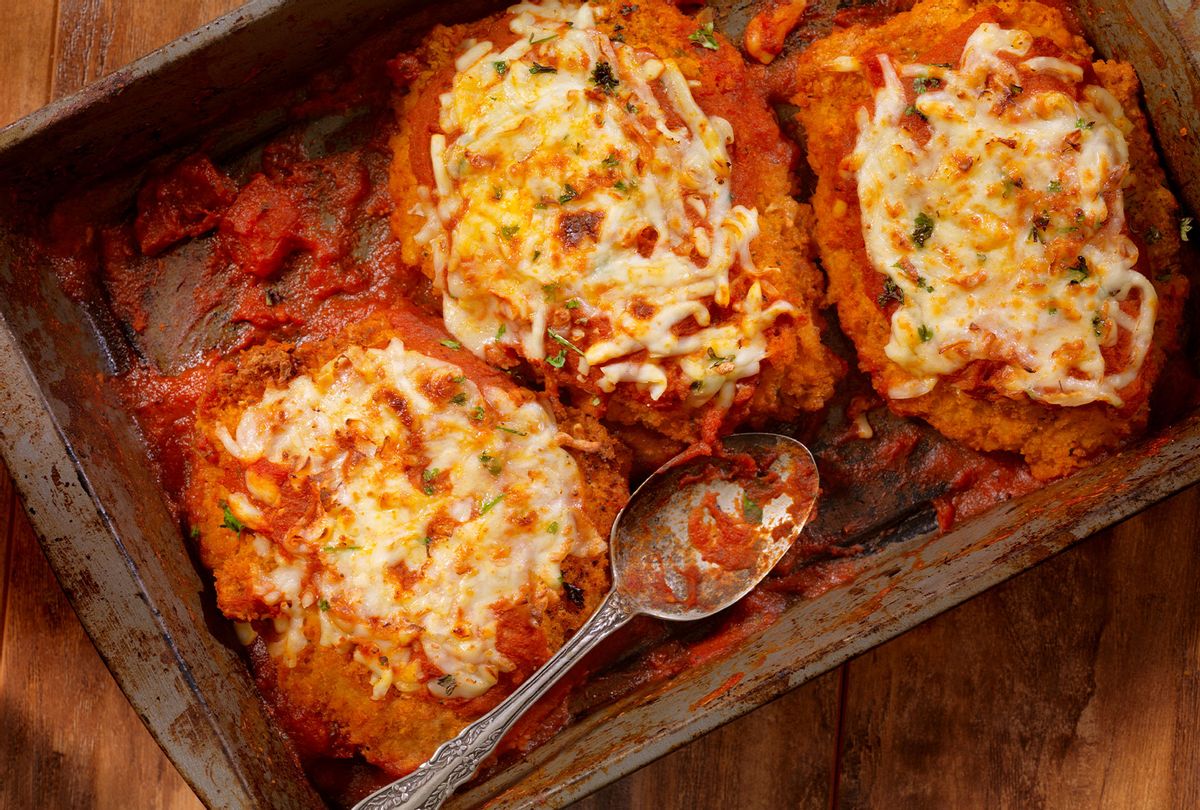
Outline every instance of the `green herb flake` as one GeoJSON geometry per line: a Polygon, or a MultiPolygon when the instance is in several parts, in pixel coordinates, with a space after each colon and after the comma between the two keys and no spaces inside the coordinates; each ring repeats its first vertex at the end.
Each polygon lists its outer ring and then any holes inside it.
{"type": "Polygon", "coordinates": [[[494,476],[498,476],[502,470],[502,462],[496,457],[486,452],[480,454],[479,459],[487,471],[494,476]]]}
{"type": "Polygon", "coordinates": [[[750,495],[743,495],[742,510],[743,517],[746,522],[758,525],[762,523],[763,515],[763,507],[748,496],[750,495]]]}
{"type": "Polygon", "coordinates": [[[572,310],[577,309],[580,305],[579,299],[572,299],[567,301],[564,305],[565,309],[572,310]]]}
{"type": "Polygon", "coordinates": [[[905,115],[913,115],[918,117],[924,120],[928,120],[926,115],[923,113],[913,105],[908,105],[905,110],[905,115]]]}
{"type": "Polygon", "coordinates": [[[567,352],[565,348],[560,350],[557,355],[547,358],[546,362],[551,366],[559,369],[563,368],[566,360],[567,352]]]}
{"type": "Polygon", "coordinates": [[[504,336],[507,330],[506,328],[506,324],[502,324],[498,327],[495,338],[498,342],[504,336]]]}
{"type": "Polygon", "coordinates": [[[1058,308],[1052,304],[1047,310],[1048,314],[1053,315],[1058,314],[1058,308]]]}
{"type": "Polygon", "coordinates": [[[490,511],[505,498],[506,493],[502,493],[494,497],[485,501],[481,504],[480,511],[481,515],[488,513],[490,511]]]}
{"type": "Polygon", "coordinates": [[[326,599],[322,598],[318,602],[318,607],[321,612],[326,612],[330,610],[330,603],[326,599]]]}
{"type": "Polygon", "coordinates": [[[547,331],[550,337],[561,345],[573,351],[580,356],[584,357],[585,353],[569,340],[554,330],[549,328],[547,331]]]}
{"type": "Polygon", "coordinates": [[[1048,192],[1053,193],[1057,193],[1061,192],[1062,188],[1061,182],[1057,179],[1050,182],[1048,186],[1048,192]]]}
{"type": "Polygon", "coordinates": [[[457,405],[463,405],[467,403],[468,397],[466,393],[458,393],[451,398],[451,403],[457,405]]]}
{"type": "Polygon", "coordinates": [[[1104,322],[1100,315],[1095,315],[1091,321],[1094,333],[1097,337],[1103,337],[1104,331],[1104,322]]]}
{"type": "Polygon", "coordinates": [[[536,262],[540,258],[541,254],[541,250],[539,249],[533,251],[532,257],[532,261],[536,262]]]}
{"type": "Polygon", "coordinates": [[[600,61],[593,70],[590,77],[591,82],[606,94],[612,95],[619,85],[619,81],[613,71],[611,64],[606,61],[600,61]]]}
{"type": "Polygon", "coordinates": [[[219,504],[223,514],[223,519],[222,526],[239,534],[245,529],[245,525],[233,514],[226,501],[220,501],[219,504]]]}
{"type": "Polygon", "coordinates": [[[361,550],[361,547],[356,545],[348,545],[340,546],[328,545],[323,547],[324,552],[333,552],[356,551],[361,550]]]}
{"type": "Polygon", "coordinates": [[[1180,239],[1184,242],[1189,242],[1189,235],[1193,228],[1193,217],[1185,217],[1180,220],[1180,239]]]}
{"type": "Polygon", "coordinates": [[[498,76],[503,77],[508,73],[509,66],[507,61],[495,61],[491,64],[498,76]]]}
{"type": "Polygon", "coordinates": [[[904,302],[905,297],[903,291],[889,275],[884,280],[884,286],[883,291],[877,298],[877,304],[882,308],[893,302],[900,304],[904,302]]]}
{"type": "Polygon", "coordinates": [[[559,523],[556,521],[549,524],[546,529],[547,532],[553,534],[557,534],[560,529],[559,523]]]}
{"type": "Polygon", "coordinates": [[[1070,278],[1070,285],[1078,285],[1089,277],[1090,273],[1086,260],[1081,254],[1077,259],[1075,263],[1067,268],[1067,272],[1070,278]]]}
{"type": "Polygon", "coordinates": [[[724,363],[734,361],[736,357],[736,354],[732,354],[728,356],[721,356],[716,353],[712,347],[708,347],[706,354],[707,359],[710,361],[710,368],[716,367],[724,363]]]}
{"type": "Polygon", "coordinates": [[[530,45],[535,45],[554,40],[559,35],[555,34],[551,34],[541,38],[534,39],[534,34],[531,32],[529,40],[530,45]]]}
{"type": "Polygon", "coordinates": [[[1014,97],[1023,93],[1023,87],[1012,83],[1009,87],[1009,94],[1014,97]]]}
{"type": "Polygon", "coordinates": [[[190,537],[194,540],[199,539],[201,535],[200,529],[196,526],[192,526],[189,533],[190,537]]]}
{"type": "Polygon", "coordinates": [[[569,184],[564,184],[564,192],[558,196],[558,202],[560,205],[564,205],[578,197],[578,192],[569,184]]]}
{"type": "Polygon", "coordinates": [[[976,255],[977,262],[982,263],[986,262],[987,254],[982,252],[978,252],[974,255],[976,255]]]}
{"type": "Polygon", "coordinates": [[[619,167],[620,161],[615,153],[611,153],[602,161],[601,165],[605,168],[610,169],[619,167]]]}
{"type": "Polygon", "coordinates": [[[451,696],[455,690],[457,685],[455,678],[452,674],[446,674],[435,681],[443,690],[447,697],[451,696]]]}
{"type": "Polygon", "coordinates": [[[558,72],[557,68],[542,65],[535,62],[529,68],[530,75],[536,75],[545,73],[554,74],[558,72]]]}
{"type": "Polygon", "coordinates": [[[497,185],[492,186],[492,199],[498,201],[503,198],[503,189],[497,185]]]}
{"type": "Polygon", "coordinates": [[[1095,121],[1086,121],[1082,118],[1078,118],[1076,122],[1076,128],[1080,130],[1090,130],[1094,127],[1095,121]]]}
{"type": "Polygon", "coordinates": [[[602,403],[598,396],[594,396],[591,401],[591,406],[598,406],[602,403]]]}
{"type": "Polygon", "coordinates": [[[505,425],[497,425],[496,428],[504,432],[519,436],[528,436],[527,432],[522,431],[505,425]]]}
{"type": "Polygon", "coordinates": [[[916,284],[918,288],[930,293],[934,292],[933,286],[927,282],[927,280],[922,276],[918,276],[916,280],[916,284]]]}
{"type": "Polygon", "coordinates": [[[481,406],[476,406],[473,410],[471,416],[472,420],[477,421],[483,421],[485,417],[485,409],[481,406]]]}
{"type": "Polygon", "coordinates": [[[931,340],[933,336],[933,330],[923,323],[918,329],[918,336],[923,343],[931,340]]]}
{"type": "Polygon", "coordinates": [[[713,23],[709,22],[699,28],[688,37],[689,41],[695,45],[706,49],[715,51],[719,49],[719,44],[715,37],[713,23]]]}
{"type": "Polygon", "coordinates": [[[501,226],[500,233],[503,238],[510,240],[514,238],[519,231],[519,225],[512,224],[501,226]]]}
{"type": "Polygon", "coordinates": [[[931,236],[935,226],[935,221],[929,215],[922,211],[916,217],[914,221],[914,229],[911,235],[911,239],[914,245],[919,248],[923,248],[926,243],[931,236]]]}
{"type": "Polygon", "coordinates": [[[444,339],[439,341],[440,345],[452,350],[460,350],[462,347],[460,343],[452,339],[444,339]]]}

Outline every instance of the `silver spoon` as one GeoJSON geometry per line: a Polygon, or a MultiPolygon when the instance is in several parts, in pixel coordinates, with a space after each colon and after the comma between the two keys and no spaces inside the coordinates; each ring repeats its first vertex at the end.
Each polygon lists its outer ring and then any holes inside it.
{"type": "Polygon", "coordinates": [[[495,708],[440,747],[419,769],[370,795],[355,806],[355,810],[437,810],[456,787],[468,780],[514,724],[555,682],[600,641],[640,613],[671,620],[693,620],[709,616],[735,603],[763,579],[789,548],[809,518],[818,493],[818,475],[814,460],[802,443],[770,432],[732,435],[723,440],[726,453],[722,457],[680,455],[646,478],[614,521],[610,541],[614,584],[609,594],[589,620],[544,665],[495,708]],[[714,524],[726,527],[719,538],[711,534],[714,524]]]}

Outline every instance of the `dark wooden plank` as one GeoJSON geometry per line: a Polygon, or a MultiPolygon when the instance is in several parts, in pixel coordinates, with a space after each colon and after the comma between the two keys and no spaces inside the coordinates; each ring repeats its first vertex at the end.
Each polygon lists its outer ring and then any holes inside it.
{"type": "Polygon", "coordinates": [[[5,80],[0,83],[0,126],[5,124],[44,105],[49,100],[52,69],[51,57],[55,19],[55,3],[42,0],[14,0],[0,4],[0,71],[5,80]]]}
{"type": "Polygon", "coordinates": [[[838,807],[1200,807],[1200,704],[1196,684],[1200,653],[1200,562],[1195,544],[1200,535],[1200,488],[1193,488],[849,664],[838,807]]]}
{"type": "Polygon", "coordinates": [[[841,672],[836,669],[771,703],[707,735],[684,748],[573,805],[576,810],[615,810],[633,807],[708,810],[791,808],[798,810],[823,810],[830,806],[841,672]]]}

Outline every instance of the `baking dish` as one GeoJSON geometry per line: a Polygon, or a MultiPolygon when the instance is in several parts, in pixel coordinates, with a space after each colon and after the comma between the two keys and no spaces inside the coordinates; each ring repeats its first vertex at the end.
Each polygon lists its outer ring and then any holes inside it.
{"type": "MultiPolygon", "coordinates": [[[[343,4],[252,4],[73,98],[18,123],[0,136],[0,172],[6,188],[2,268],[4,449],[56,571],[123,688],[191,784],[213,806],[303,806],[317,801],[266,717],[220,618],[216,616],[161,500],[130,422],[98,377],[124,367],[119,329],[102,308],[77,307],[59,290],[46,257],[31,255],[23,233],[35,226],[40,204],[102,178],[114,206],[129,197],[146,162],[200,140],[216,153],[253,140],[281,123],[273,114],[240,112],[341,52],[379,19],[417,31],[438,9],[363,3],[343,4]]],[[[1198,426],[1193,415],[1124,454],[938,537],[922,512],[891,523],[886,534],[863,531],[855,539],[868,547],[854,582],[796,606],[776,625],[734,655],[592,713],[521,764],[475,788],[463,802],[500,795],[508,805],[567,801],[771,697],[1196,479],[1198,426]]],[[[1166,161],[1193,209],[1195,174],[1184,131],[1195,132],[1195,104],[1182,103],[1196,87],[1193,65],[1182,48],[1150,51],[1147,42],[1174,42],[1191,20],[1170,21],[1164,9],[1148,4],[1125,10],[1092,4],[1082,10],[1100,51],[1119,55],[1162,81],[1147,82],[1147,101],[1166,161]]],[[[480,7],[454,5],[455,18],[478,15],[480,7]]]]}

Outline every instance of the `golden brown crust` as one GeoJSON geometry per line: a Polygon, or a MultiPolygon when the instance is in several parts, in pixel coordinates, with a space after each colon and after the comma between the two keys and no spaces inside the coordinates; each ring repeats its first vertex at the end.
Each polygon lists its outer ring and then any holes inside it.
{"type": "MultiPolygon", "coordinates": [[[[652,0],[634,5],[631,14],[617,14],[618,3],[601,28],[616,26],[625,43],[673,58],[692,85],[694,98],[706,113],[723,117],[731,123],[735,134],[732,153],[735,202],[757,208],[760,233],[751,246],[768,301],[784,298],[798,306],[796,314],[782,316],[768,331],[768,357],[759,376],[740,383],[737,399],[720,428],[730,431],[743,422],[758,425],[772,420],[787,421],[824,407],[845,370],[843,362],[822,343],[824,279],[814,263],[810,236],[811,208],[791,198],[794,148],[781,133],[766,97],[762,69],[747,66],[734,46],[723,40],[717,51],[700,48],[688,40],[699,24],[670,3],[652,0]]],[[[411,238],[426,224],[415,210],[418,186],[429,184],[429,178],[413,167],[428,163],[428,138],[436,121],[437,95],[446,88],[460,44],[467,38],[500,40],[506,29],[497,16],[473,24],[434,28],[414,57],[423,66],[407,94],[398,101],[399,132],[392,141],[393,154],[390,187],[397,202],[392,227],[404,246],[404,258],[433,278],[431,255],[411,238]]],[[[622,385],[611,398],[589,388],[586,396],[601,395],[609,421],[625,425],[642,425],[682,443],[699,440],[706,410],[688,411],[678,402],[665,406],[653,402],[631,385],[622,385]]],[[[558,382],[565,387],[579,384],[575,374],[562,374],[558,382]]]]}
{"type": "MultiPolygon", "coordinates": [[[[976,449],[1012,451],[1023,454],[1037,478],[1062,476],[1141,430],[1148,419],[1148,394],[1162,367],[1165,352],[1176,346],[1187,282],[1179,272],[1178,207],[1165,182],[1139,102],[1137,78],[1130,66],[1114,62],[1095,62],[1094,69],[1100,83],[1120,101],[1134,128],[1129,140],[1133,177],[1124,194],[1129,230],[1143,252],[1142,268],[1157,289],[1159,306],[1154,343],[1126,409],[1096,403],[1078,407],[1055,407],[1023,397],[976,397],[943,380],[932,392],[918,398],[888,402],[895,412],[923,418],[946,435],[976,449]]],[[[799,59],[796,101],[808,140],[808,158],[819,179],[812,205],[817,213],[816,239],[842,327],[857,347],[860,367],[871,376],[876,389],[886,397],[887,379],[897,368],[883,353],[890,334],[890,322],[865,286],[863,268],[869,266],[863,241],[854,177],[839,172],[839,163],[852,148],[856,134],[855,110],[871,103],[874,91],[860,72],[834,72],[824,66],[835,57],[885,52],[910,62],[930,46],[930,31],[949,32],[989,5],[961,0],[928,0],[878,26],[855,25],[817,42],[799,59]]],[[[1050,40],[1067,53],[1091,60],[1091,49],[1061,9],[1040,3],[1009,0],[994,5],[1004,22],[1050,40]]]]}
{"type": "MultiPolygon", "coordinates": [[[[517,670],[503,674],[497,685],[476,700],[437,700],[424,691],[407,695],[391,689],[382,700],[373,700],[368,670],[352,663],[352,652],[309,643],[292,667],[268,660],[260,644],[259,676],[266,681],[278,717],[298,741],[323,740],[315,753],[347,756],[355,751],[394,774],[406,773],[428,757],[432,750],[505,696],[526,677],[592,613],[609,588],[607,554],[585,558],[569,556],[562,565],[563,581],[578,589],[578,604],[567,597],[541,612],[526,604],[509,608],[521,638],[507,655],[517,660],[517,670]]],[[[392,312],[355,325],[333,339],[299,345],[273,343],[249,348],[217,369],[210,388],[199,404],[185,501],[190,523],[197,531],[203,562],[214,571],[220,609],[235,620],[250,621],[260,634],[271,634],[269,618],[274,614],[253,589],[261,562],[248,535],[223,528],[222,500],[244,467],[210,436],[213,425],[234,423],[243,409],[260,400],[265,390],[283,386],[292,378],[322,366],[350,346],[381,347],[398,335],[408,347],[458,363],[473,382],[502,386],[514,396],[531,399],[535,396],[463,352],[452,352],[432,339],[445,336],[420,315],[392,312]]],[[[591,415],[553,403],[560,430],[589,450],[569,449],[580,468],[584,484],[583,509],[585,517],[604,538],[628,494],[628,453],[591,415]]]]}

